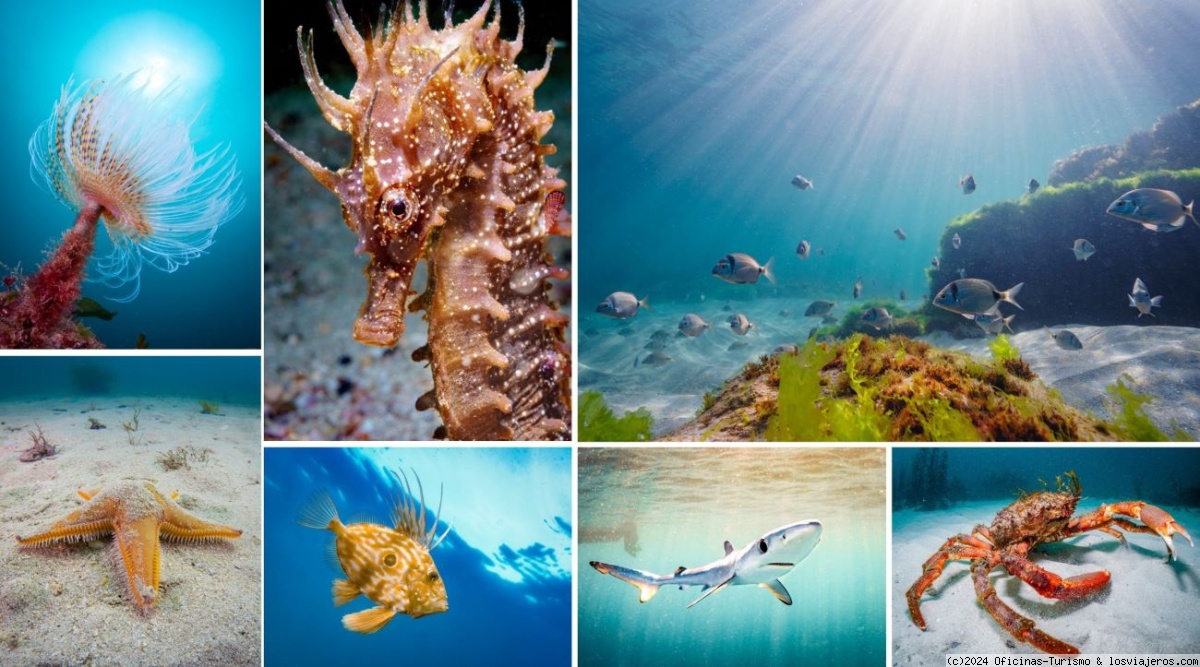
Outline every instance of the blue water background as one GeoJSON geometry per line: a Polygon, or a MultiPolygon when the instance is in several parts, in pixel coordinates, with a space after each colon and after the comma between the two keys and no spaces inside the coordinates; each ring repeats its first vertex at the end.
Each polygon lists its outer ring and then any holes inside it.
{"type": "Polygon", "coordinates": [[[118,357],[28,357],[4,356],[0,359],[0,378],[19,379],[19,383],[5,391],[0,400],[16,402],[102,397],[175,397],[211,401],[225,407],[238,406],[259,409],[261,402],[261,360],[257,357],[162,357],[158,356],[118,357]]]}
{"type": "MultiPolygon", "coordinates": [[[[1021,491],[1056,490],[1056,477],[1073,470],[1082,484],[1085,501],[1079,506],[1089,509],[1100,502],[1141,500],[1166,507],[1183,505],[1200,508],[1200,484],[1193,473],[1200,468],[1200,448],[1093,448],[1013,447],[1009,448],[961,447],[939,449],[946,452],[946,477],[950,484],[950,500],[1015,500],[1021,491]]],[[[922,448],[894,447],[892,454],[893,481],[897,484],[904,475],[911,478],[914,464],[922,448]]]]}
{"type": "Polygon", "coordinates": [[[579,666],[760,664],[878,665],[886,661],[884,455],[883,449],[670,448],[581,448],[579,456],[579,666]],[[816,518],[824,524],[821,544],[781,580],[794,600],[788,607],[757,586],[729,586],[688,609],[687,605],[701,595],[701,589],[663,587],[651,601],[639,603],[635,587],[583,564],[594,560],[666,575],[680,566],[697,567],[723,557],[723,542],[728,539],[736,550],[781,525],[816,518]],[[597,532],[619,524],[636,525],[638,549],[597,537],[597,532]]]}
{"type": "Polygon", "coordinates": [[[571,660],[570,452],[565,449],[420,449],[266,448],[265,453],[265,646],[268,665],[326,664],[569,665],[571,660]],[[301,527],[295,520],[303,503],[321,489],[331,492],[343,520],[387,521],[395,482],[378,461],[390,458],[412,467],[421,478],[432,521],[441,480],[464,474],[485,475],[508,492],[484,498],[479,490],[445,483],[439,534],[450,520],[465,525],[473,507],[502,508],[505,517],[494,526],[499,533],[540,529],[564,544],[556,549],[551,541],[530,543],[506,542],[491,555],[473,546],[457,528],[431,553],[447,588],[450,611],[415,620],[399,615],[374,635],[358,635],[342,628],[341,616],[372,607],[362,598],[335,609],[330,592],[333,580],[345,576],[325,554],[331,533],[301,527]],[[514,495],[532,493],[563,498],[552,516],[544,516],[515,502],[514,495]],[[519,582],[494,573],[497,566],[520,572],[519,582]]]}
{"type": "MultiPolygon", "coordinates": [[[[209,252],[170,274],[146,266],[142,271],[141,295],[131,303],[116,303],[103,298],[115,293],[97,283],[84,283],[83,293],[119,314],[111,321],[83,320],[108,347],[133,348],[141,332],[153,348],[260,348],[261,276],[260,172],[261,150],[260,9],[258,3],[218,0],[195,3],[166,3],[143,0],[96,2],[69,0],[51,5],[19,2],[6,7],[6,18],[0,25],[0,48],[8,65],[0,73],[0,84],[7,97],[0,109],[0,174],[7,197],[7,220],[0,227],[0,262],[30,276],[45,257],[44,253],[74,222],[74,213],[61,205],[45,186],[30,179],[28,142],[38,125],[48,118],[66,80],[116,76],[120,71],[84,71],[99,68],[94,62],[81,63],[91,39],[115,23],[135,17],[149,16],[167,26],[184,26],[204,36],[143,35],[148,40],[173,38],[185,54],[189,43],[213,58],[212,87],[195,95],[198,116],[190,134],[202,152],[218,144],[230,144],[242,177],[243,211],[220,227],[209,252]]],[[[106,232],[97,233],[97,256],[104,254],[109,245],[106,232]]],[[[129,35],[124,44],[135,50],[142,35],[129,35]]]]}
{"type": "MultiPolygon", "coordinates": [[[[579,163],[578,259],[581,389],[599,388],[621,409],[646,405],[646,397],[621,399],[607,375],[618,361],[627,371],[651,328],[674,332],[682,312],[700,312],[717,330],[728,327],[713,314],[723,303],[758,318],[759,332],[790,332],[790,343],[804,338],[817,319],[799,320],[807,299],[823,298],[849,305],[855,280],[863,278],[863,298],[895,298],[904,289],[910,308],[929,296],[926,272],[947,222],[990,202],[1019,199],[1032,177],[1045,184],[1054,161],[1083,146],[1114,143],[1200,96],[1200,74],[1191,45],[1200,30],[1200,4],[1184,0],[1132,4],[1107,0],[1084,2],[896,0],[778,2],[580,0],[579,42],[579,163]],[[778,284],[729,285],[710,275],[716,261],[730,252],[747,253],[762,263],[773,257],[778,284]],[[624,323],[595,314],[596,304],[613,291],[628,291],[661,306],[624,323]],[[795,173],[811,178],[816,188],[801,192],[789,183],[795,173]],[[972,172],[979,190],[966,197],[957,183],[972,172]],[[794,253],[801,238],[811,241],[813,254],[803,262],[794,253]],[[615,333],[632,325],[629,340],[613,342],[615,333]],[[768,297],[795,298],[797,303],[765,303],[768,297]],[[892,232],[899,226],[908,236],[902,243],[892,232]]],[[[719,369],[725,378],[762,351],[755,350],[719,369]]],[[[943,268],[955,269],[953,257],[942,257],[943,268]]]]}

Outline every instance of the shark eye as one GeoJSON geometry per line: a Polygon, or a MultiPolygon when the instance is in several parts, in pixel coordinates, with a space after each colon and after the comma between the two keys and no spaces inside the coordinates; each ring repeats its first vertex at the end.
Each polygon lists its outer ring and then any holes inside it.
{"type": "Polygon", "coordinates": [[[760,539],[759,548],[760,552],[764,554],[768,552],[768,547],[767,543],[764,539],[760,539]]]}
{"type": "Polygon", "coordinates": [[[396,555],[392,553],[389,553],[384,557],[383,562],[386,567],[392,567],[396,565],[397,561],[396,555]]]}

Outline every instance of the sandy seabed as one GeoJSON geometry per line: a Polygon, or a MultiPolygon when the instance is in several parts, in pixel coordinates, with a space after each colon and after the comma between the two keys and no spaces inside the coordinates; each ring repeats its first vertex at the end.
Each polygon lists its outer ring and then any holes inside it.
{"type": "MultiPolygon", "coordinates": [[[[1036,623],[1038,629],[1079,648],[1083,654],[1200,653],[1200,549],[1191,547],[1181,536],[1174,536],[1178,561],[1165,563],[1166,547],[1158,536],[1126,534],[1126,544],[1097,531],[1038,548],[1032,561],[1064,578],[1103,569],[1113,576],[1107,587],[1080,600],[1056,601],[1041,597],[1034,589],[997,567],[990,577],[1001,600],[1036,623]]],[[[977,524],[989,524],[1006,501],[962,503],[948,510],[931,512],[898,511],[893,514],[893,573],[892,588],[893,665],[944,665],[946,654],[989,654],[1040,653],[1033,646],[1019,642],[1001,628],[978,603],[966,561],[951,561],[920,601],[928,629],[923,632],[910,621],[905,593],[922,572],[922,564],[951,536],[969,531],[977,524]]],[[[1200,510],[1163,506],[1194,536],[1200,531],[1200,510]]],[[[1078,514],[1091,511],[1102,503],[1134,498],[1085,498],[1079,504],[1078,514]]]]}
{"type": "Polygon", "coordinates": [[[0,403],[0,665],[259,665],[261,661],[261,423],[256,408],[222,406],[217,415],[202,414],[198,402],[188,398],[105,397],[101,398],[0,403]],[[125,574],[110,537],[83,544],[32,550],[18,548],[16,536],[37,533],[85,504],[75,491],[103,489],[119,484],[150,482],[165,494],[179,493],[178,503],[200,519],[242,529],[241,538],[209,544],[162,543],[160,594],[156,607],[144,615],[130,600],[125,574]],[[19,462],[20,452],[28,447],[35,421],[58,451],[56,456],[29,463],[19,462]],[[192,448],[187,466],[167,471],[159,457],[178,447],[192,448]],[[123,428],[140,408],[137,431],[128,432],[123,428]],[[106,429],[90,430],[89,417],[98,420],[106,429]]]}

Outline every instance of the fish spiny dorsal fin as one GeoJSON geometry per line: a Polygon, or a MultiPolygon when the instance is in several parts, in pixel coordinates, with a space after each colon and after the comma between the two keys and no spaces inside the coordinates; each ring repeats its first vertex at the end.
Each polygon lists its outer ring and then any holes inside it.
{"type": "Polygon", "coordinates": [[[413,471],[418,484],[418,496],[414,497],[406,474],[401,470],[399,474],[391,471],[400,485],[403,496],[397,499],[393,512],[394,525],[396,530],[405,534],[422,544],[431,552],[444,540],[451,530],[451,525],[438,537],[437,530],[440,523],[440,513],[443,497],[444,489],[439,488],[439,502],[431,526],[427,524],[425,515],[426,509],[423,491],[423,485],[418,475],[413,471]]]}
{"type": "Polygon", "coordinates": [[[724,549],[726,557],[727,556],[734,552],[734,548],[730,541],[726,540],[724,543],[724,549]]]}

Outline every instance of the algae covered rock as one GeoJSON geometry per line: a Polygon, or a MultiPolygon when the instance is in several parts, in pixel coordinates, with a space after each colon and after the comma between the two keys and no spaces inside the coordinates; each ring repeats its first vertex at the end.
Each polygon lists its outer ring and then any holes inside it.
{"type": "MultiPolygon", "coordinates": [[[[952,221],[944,231],[940,243],[941,269],[927,269],[931,294],[958,278],[961,267],[968,277],[987,279],[1002,291],[1024,282],[1017,299],[1023,310],[1002,303],[1003,314],[1017,314],[1012,326],[1017,330],[1068,323],[1100,325],[1126,324],[1200,326],[1200,274],[1191,269],[1200,253],[1200,228],[1189,220],[1182,228],[1169,233],[1155,233],[1131,222],[1105,214],[1106,208],[1123,193],[1138,188],[1159,188],[1177,192],[1185,203],[1200,198],[1200,168],[1184,170],[1147,172],[1119,180],[1102,179],[1044,188],[1020,200],[989,205],[952,221]],[[1136,309],[1129,307],[1128,295],[1136,278],[1145,282],[1154,296],[1163,295],[1163,307],[1139,320],[1136,309]],[[1095,245],[1096,253],[1085,261],[1076,260],[1070,247],[1081,237],[1095,245]],[[962,245],[955,250],[951,241],[958,233],[962,245]]],[[[955,332],[974,327],[973,321],[929,305],[924,308],[931,328],[955,332]]]]}
{"type": "Polygon", "coordinates": [[[1048,180],[1048,185],[1055,186],[1077,181],[1092,181],[1101,178],[1124,178],[1140,172],[1165,169],[1176,170],[1200,166],[1200,99],[1159,119],[1149,131],[1132,133],[1121,145],[1091,146],[1077,150],[1070,156],[1056,162],[1048,180]]]}
{"type": "Polygon", "coordinates": [[[857,335],[835,345],[811,340],[797,353],[775,355],[747,365],[740,374],[724,384],[709,409],[665,439],[687,441],[728,440],[817,441],[972,441],[1082,441],[1119,439],[1125,435],[1120,428],[1074,409],[1040,382],[1022,359],[1004,353],[991,363],[901,336],[878,339],[857,335]]]}

